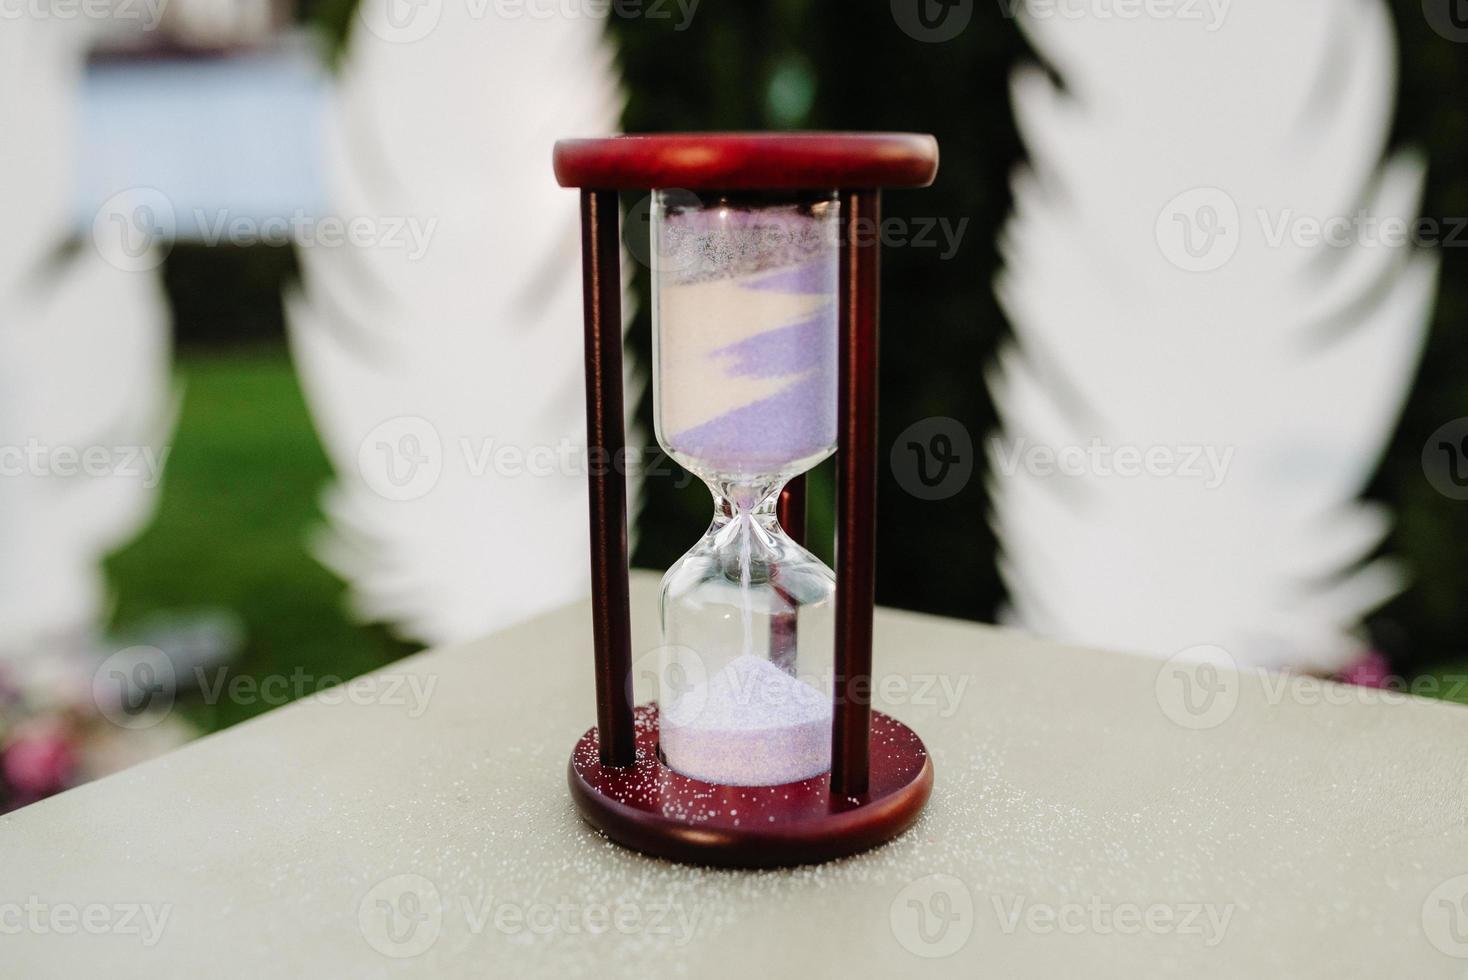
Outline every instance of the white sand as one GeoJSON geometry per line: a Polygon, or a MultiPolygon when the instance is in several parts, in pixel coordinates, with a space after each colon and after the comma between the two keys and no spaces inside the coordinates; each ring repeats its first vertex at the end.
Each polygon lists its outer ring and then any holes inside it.
{"type": "Polygon", "coordinates": [[[757,655],[740,655],[702,685],[680,694],[678,701],[661,714],[661,747],[669,766],[689,777],[726,785],[773,785],[806,779],[824,773],[830,766],[832,708],[829,696],[757,655]]]}
{"type": "Polygon", "coordinates": [[[743,288],[742,283],[769,277],[768,270],[746,276],[682,284],[664,283],[659,292],[658,380],[661,430],[666,436],[682,432],[777,394],[810,372],[806,371],[771,377],[735,376],[727,373],[727,359],[713,353],[761,334],[802,323],[832,304],[832,295],[791,293],[743,288]]]}

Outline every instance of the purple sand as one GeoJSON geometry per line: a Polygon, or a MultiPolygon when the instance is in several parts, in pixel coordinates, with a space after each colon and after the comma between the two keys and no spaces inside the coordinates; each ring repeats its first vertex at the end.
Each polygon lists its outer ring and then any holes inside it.
{"type": "Polygon", "coordinates": [[[730,662],[692,695],[686,693],[662,714],[660,738],[663,755],[671,767],[682,774],[711,783],[746,786],[775,785],[810,778],[829,769],[831,742],[831,709],[829,700],[812,686],[758,656],[743,655],[730,662]],[[690,713],[694,717],[679,719],[680,713],[690,713]]]}
{"type": "Polygon", "coordinates": [[[837,272],[834,254],[828,258],[821,258],[742,284],[742,288],[758,291],[773,291],[791,294],[814,295],[833,292],[837,272]]]}
{"type": "MultiPolygon", "coordinates": [[[[743,379],[790,379],[789,384],[773,395],[752,401],[691,428],[664,434],[668,449],[707,475],[734,477],[775,474],[824,456],[836,444],[837,258],[831,231],[835,228],[836,208],[822,207],[814,213],[789,207],[754,210],[723,208],[670,213],[665,220],[676,231],[685,253],[701,259],[694,267],[669,272],[663,290],[722,278],[753,294],[790,296],[788,305],[766,299],[752,306],[747,337],[709,353],[734,396],[723,403],[737,402],[743,379]],[[812,314],[810,298],[829,295],[830,303],[812,314]]],[[[698,330],[697,322],[664,323],[659,329],[698,330]]]]}
{"type": "Polygon", "coordinates": [[[785,466],[827,452],[836,440],[834,375],[823,373],[796,382],[780,394],[727,413],[708,422],[667,438],[670,451],[710,463],[722,474],[762,475],[780,471],[785,466]],[[825,401],[832,403],[827,411],[822,407],[825,401]]]}
{"type": "Polygon", "coordinates": [[[729,361],[726,372],[729,376],[766,378],[818,370],[829,365],[835,355],[835,334],[831,327],[831,310],[823,310],[805,321],[791,326],[768,331],[714,351],[714,356],[729,361]]]}

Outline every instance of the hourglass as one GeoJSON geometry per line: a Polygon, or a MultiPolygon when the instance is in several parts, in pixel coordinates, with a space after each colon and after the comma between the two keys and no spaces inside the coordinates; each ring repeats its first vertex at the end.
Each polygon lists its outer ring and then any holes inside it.
{"type": "Polygon", "coordinates": [[[932,789],[932,764],[916,733],[870,706],[875,514],[877,313],[880,188],[927,186],[937,169],[935,140],[914,134],[687,134],[561,141],[554,152],[558,182],[581,189],[589,453],[607,465],[591,467],[593,610],[598,722],[576,745],[568,772],[572,795],[583,818],[620,844],[676,860],[731,866],[775,866],[826,860],[872,847],[901,833],[916,820],[932,789]],[[657,704],[633,705],[628,597],[622,375],[617,191],[652,189],[649,213],[656,434],[662,449],[710,487],[714,513],[707,532],[663,577],[657,704]],[[804,472],[834,452],[838,454],[836,572],[804,548],[804,472]]]}

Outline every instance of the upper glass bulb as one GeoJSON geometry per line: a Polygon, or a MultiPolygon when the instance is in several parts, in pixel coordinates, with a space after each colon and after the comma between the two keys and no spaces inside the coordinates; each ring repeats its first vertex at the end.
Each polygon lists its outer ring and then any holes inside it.
{"type": "Polygon", "coordinates": [[[834,575],[819,560],[787,537],[775,521],[775,502],[782,485],[836,449],[838,202],[834,193],[777,199],[725,196],[700,201],[687,192],[656,191],[652,211],[655,426],[659,443],[672,458],[706,481],[715,496],[715,518],[704,538],[666,574],[662,594],[661,751],[669,766],[692,777],[730,785],[772,785],[817,776],[830,768],[834,575]]]}

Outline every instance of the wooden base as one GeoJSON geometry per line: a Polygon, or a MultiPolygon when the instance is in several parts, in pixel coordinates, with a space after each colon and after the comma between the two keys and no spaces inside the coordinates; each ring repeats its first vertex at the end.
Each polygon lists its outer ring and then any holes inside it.
{"type": "Polygon", "coordinates": [[[863,851],[897,837],[915,822],[931,793],[934,770],[920,737],[901,722],[875,711],[872,715],[869,790],[858,798],[831,798],[829,774],[779,786],[753,787],[715,785],[680,775],[663,764],[658,757],[658,717],[654,705],[635,709],[636,763],[622,768],[603,766],[600,760],[598,730],[592,727],[578,742],[571,757],[568,776],[572,797],[582,818],[615,842],[645,853],[682,862],[727,867],[775,867],[821,862],[863,851]]]}

